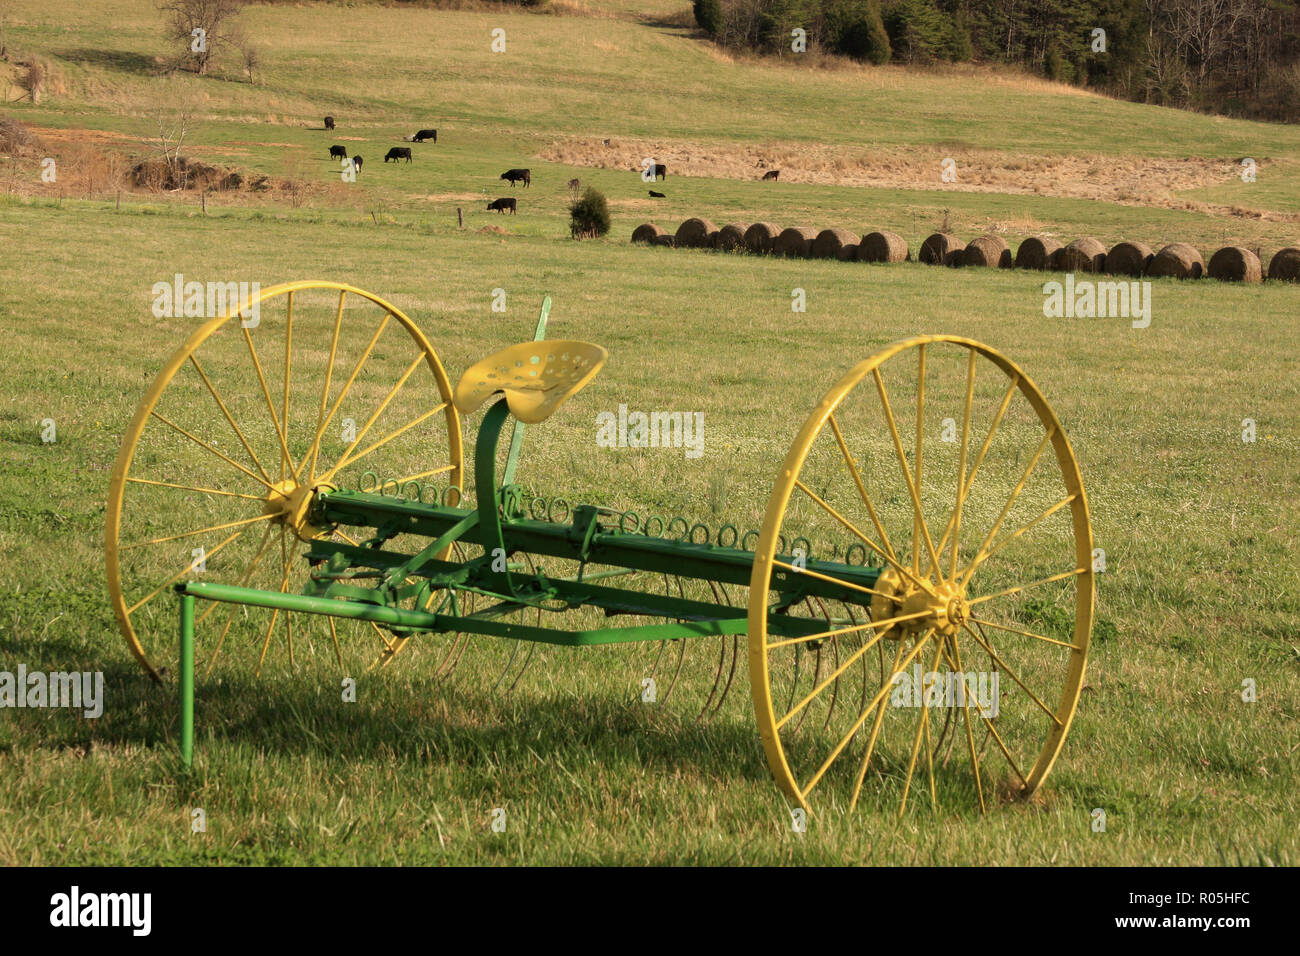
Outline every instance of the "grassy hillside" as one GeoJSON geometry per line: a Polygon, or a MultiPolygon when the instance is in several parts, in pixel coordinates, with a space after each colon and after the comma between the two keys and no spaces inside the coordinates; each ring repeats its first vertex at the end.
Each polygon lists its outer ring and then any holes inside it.
{"type": "Polygon", "coordinates": [[[683,217],[897,229],[915,244],[948,214],[954,231],[1195,241],[1207,252],[1229,239],[1272,248],[1296,242],[1296,129],[1186,115],[980,73],[936,74],[727,61],[678,28],[638,19],[627,4],[613,17],[274,6],[248,10],[266,49],[264,81],[150,75],[161,46],[152,10],[123,2],[95,9],[58,0],[18,3],[9,46],[47,57],[59,81],[42,103],[6,107],[49,141],[141,151],[161,88],[201,104],[194,156],[320,184],[302,207],[254,195],[211,195],[206,217],[192,195],[132,193],[87,198],[69,182],[40,186],[33,158],[0,162],[0,236],[6,250],[0,317],[8,358],[0,382],[0,668],[103,670],[109,706],[98,721],[59,711],[5,710],[0,721],[0,864],[255,862],[1085,864],[1296,863],[1300,584],[1293,567],[1300,525],[1296,287],[1154,280],[1149,329],[1118,319],[1045,319],[1041,274],[767,259],[630,246],[631,228],[652,216],[670,227],[683,217]],[[231,657],[200,682],[199,755],[192,774],[177,765],[173,687],[153,688],[127,652],[110,611],[103,569],[104,504],[117,445],[145,388],[197,321],[153,317],[151,286],[177,272],[200,279],[338,278],[383,295],[416,319],[455,380],[475,360],[530,335],[542,294],[555,297],[551,334],[604,344],[611,360],[589,387],[527,437],[519,479],[569,499],[757,527],[781,458],[816,401],[845,370],[890,342],[924,331],[969,335],[1007,353],[1037,382],[1067,429],[1088,487],[1096,545],[1107,550],[1086,689],[1067,745],[1039,800],[996,804],[987,815],[954,783],[936,811],[920,798],[896,821],[896,775],[871,783],[855,812],[834,799],[797,835],[756,740],[743,659],[726,708],[709,724],[694,720],[716,668],[717,643],[690,649],[681,687],[659,708],[636,702],[652,649],[542,650],[511,694],[490,691],[509,651],[480,641],[446,684],[431,676],[446,644],[426,637],[384,672],[362,676],[374,635],[343,627],[344,674],[360,677],[358,704],[339,703],[339,669],[322,625],[301,635],[295,667],[278,644],[262,677],[252,674],[265,616],[240,620],[231,657]],[[600,448],[593,441],[595,413],[619,406],[702,411],[706,453],[600,448]],[[576,175],[610,194],[615,231],[604,241],[568,241],[565,181],[576,175]],[[655,143],[690,175],[671,174],[656,205],[632,168],[599,168],[605,138],[618,158],[655,143]],[[501,193],[499,171],[522,164],[535,172],[514,219],[475,206],[501,193]],[[381,164],[382,150],[426,124],[441,131],[409,167],[381,164]],[[740,177],[737,157],[758,149],[781,159],[782,183],[740,177]],[[336,141],[368,159],[358,184],[341,184],[325,150],[336,141]],[[991,171],[941,189],[936,164],[946,155],[991,171]],[[1231,179],[1240,156],[1261,162],[1258,184],[1231,179]],[[491,27],[507,29],[508,54],[487,52],[491,27]],[[208,833],[190,834],[190,808],[207,811],[208,833]],[[1107,832],[1088,831],[1094,807],[1107,809],[1107,832]],[[488,829],[496,807],[510,814],[505,835],[488,829]],[[494,288],[508,290],[506,314],[489,310],[494,288]],[[1196,186],[1151,182],[1156,167],[1196,186]],[[806,290],[808,312],[791,312],[793,288],[806,290]],[[341,118],[337,134],[316,129],[326,112],[341,118]],[[1242,419],[1257,422],[1257,442],[1242,443],[1242,419]],[[58,442],[41,443],[45,418],[57,422],[58,442]],[[1056,179],[1034,174],[1049,157],[1060,162],[1056,179]],[[1258,683],[1258,702],[1241,700],[1244,679],[1258,683]]]}

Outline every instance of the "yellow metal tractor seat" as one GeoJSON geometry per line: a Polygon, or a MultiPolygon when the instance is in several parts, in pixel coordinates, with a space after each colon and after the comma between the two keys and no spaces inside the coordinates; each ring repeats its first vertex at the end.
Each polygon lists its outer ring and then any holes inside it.
{"type": "Polygon", "coordinates": [[[542,340],[517,344],[478,361],[463,374],[454,392],[453,403],[462,414],[473,411],[498,392],[504,394],[511,414],[520,422],[534,424],[544,421],[562,404],[594,378],[608,357],[607,350],[597,345],[573,340],[542,340]]]}

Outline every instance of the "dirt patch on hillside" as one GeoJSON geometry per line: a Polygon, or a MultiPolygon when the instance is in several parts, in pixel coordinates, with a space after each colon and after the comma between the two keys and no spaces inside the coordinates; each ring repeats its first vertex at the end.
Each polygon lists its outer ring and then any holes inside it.
{"type": "Polygon", "coordinates": [[[1178,192],[1225,183],[1241,173],[1235,159],[1167,158],[1096,156],[1025,156],[958,146],[911,149],[895,148],[864,149],[804,143],[727,144],[623,139],[574,139],[553,143],[540,153],[542,159],[574,166],[639,171],[646,156],[666,165],[670,176],[694,176],[758,181],[769,170],[780,169],[780,183],[807,183],[844,186],[1016,194],[1092,199],[1128,205],[1185,209],[1278,221],[1297,220],[1295,215],[1191,201],[1177,197],[1178,192]],[[941,182],[941,163],[950,157],[956,164],[956,183],[941,182]]]}
{"type": "Polygon", "coordinates": [[[492,201],[486,194],[462,192],[463,193],[415,194],[407,194],[406,198],[414,200],[422,200],[432,202],[457,202],[476,203],[480,202],[487,203],[492,201]]]}

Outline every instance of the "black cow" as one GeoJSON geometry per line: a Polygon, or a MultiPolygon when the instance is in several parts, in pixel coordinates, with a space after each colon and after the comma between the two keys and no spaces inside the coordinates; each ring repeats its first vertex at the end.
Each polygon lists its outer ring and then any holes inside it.
{"type": "Polygon", "coordinates": [[[502,174],[499,178],[510,182],[513,188],[518,181],[522,181],[526,188],[530,185],[531,179],[530,169],[511,169],[502,174]]]}
{"type": "Polygon", "coordinates": [[[779,178],[780,170],[770,170],[763,175],[762,180],[766,181],[767,180],[777,181],[779,178]]]}
{"type": "Polygon", "coordinates": [[[335,120],[333,116],[324,116],[324,128],[327,130],[335,130],[335,120]]]}
{"type": "Polygon", "coordinates": [[[331,159],[347,159],[347,154],[346,149],[340,145],[333,145],[330,147],[329,154],[331,159]]]}
{"type": "Polygon", "coordinates": [[[412,138],[412,142],[420,143],[430,138],[436,145],[437,139],[437,129],[425,129],[417,132],[412,138]]]}
{"type": "Polygon", "coordinates": [[[504,197],[497,199],[486,207],[488,211],[496,210],[500,213],[504,213],[508,209],[512,215],[516,214],[516,199],[512,197],[504,197]]]}
{"type": "Polygon", "coordinates": [[[666,198],[665,194],[650,189],[649,193],[650,197],[655,198],[666,198]]]}
{"type": "Polygon", "coordinates": [[[666,179],[666,165],[657,163],[649,167],[653,170],[652,181],[661,178],[666,179]]]}
{"type": "Polygon", "coordinates": [[[385,164],[391,160],[395,162],[404,158],[409,164],[412,160],[412,150],[408,147],[392,147],[385,156],[384,160],[385,164]]]}
{"type": "Polygon", "coordinates": [[[363,158],[359,155],[353,155],[352,160],[355,171],[359,173],[363,164],[363,158]]]}

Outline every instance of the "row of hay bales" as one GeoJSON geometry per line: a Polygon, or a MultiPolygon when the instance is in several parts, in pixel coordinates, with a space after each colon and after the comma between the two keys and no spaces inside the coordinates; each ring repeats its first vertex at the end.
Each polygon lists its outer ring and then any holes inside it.
{"type": "MultiPolygon", "coordinates": [[[[1024,240],[1014,256],[1004,238],[992,235],[982,236],[967,244],[947,233],[934,233],[923,242],[916,257],[921,263],[963,267],[988,267],[1099,273],[1137,277],[1201,278],[1204,274],[1225,281],[1260,282],[1265,274],[1258,254],[1241,246],[1225,246],[1212,256],[1207,266],[1198,249],[1184,243],[1172,243],[1155,252],[1142,242],[1119,242],[1108,251],[1098,239],[1082,238],[1064,245],[1052,238],[1036,236],[1024,240]]],[[[654,223],[641,224],[632,233],[632,241],[678,248],[707,248],[800,258],[819,258],[873,262],[899,262],[912,258],[907,242],[894,232],[878,231],[861,236],[847,229],[782,228],[770,222],[717,226],[707,219],[691,218],[682,223],[672,235],[654,223]]],[[[1300,281],[1300,248],[1290,246],[1274,254],[1267,272],[1268,279],[1300,281]]]]}

